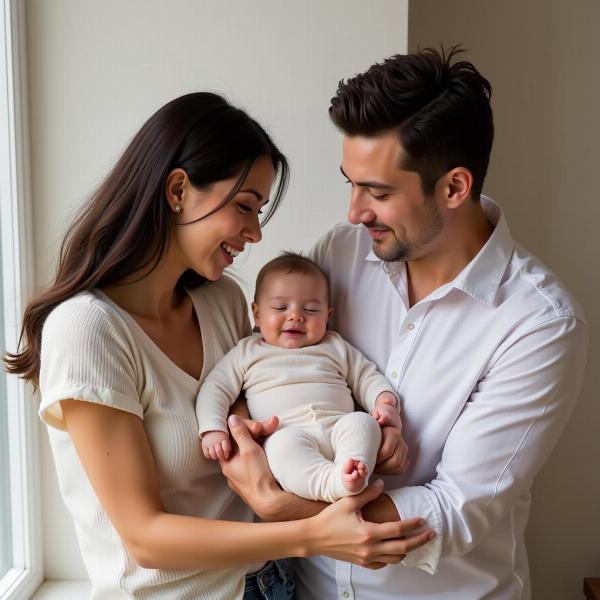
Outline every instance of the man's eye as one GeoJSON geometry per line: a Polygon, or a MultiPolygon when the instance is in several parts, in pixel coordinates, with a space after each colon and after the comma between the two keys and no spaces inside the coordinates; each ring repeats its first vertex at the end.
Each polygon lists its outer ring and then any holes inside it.
{"type": "Polygon", "coordinates": [[[371,191],[369,191],[369,193],[373,199],[378,200],[383,200],[390,194],[376,194],[371,191]]]}

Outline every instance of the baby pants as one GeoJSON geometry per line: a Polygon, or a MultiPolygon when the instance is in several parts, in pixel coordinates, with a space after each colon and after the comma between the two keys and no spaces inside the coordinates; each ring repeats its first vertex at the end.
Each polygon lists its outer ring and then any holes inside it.
{"type": "MultiPolygon", "coordinates": [[[[287,424],[267,438],[264,449],[273,474],[284,490],[309,499],[333,502],[342,497],[358,493],[347,491],[342,482],[342,465],[349,458],[361,461],[368,466],[370,476],[373,472],[381,439],[380,426],[371,415],[363,412],[354,412],[342,415],[321,414],[317,411],[312,411],[309,420],[287,424]]],[[[366,480],[363,489],[368,484],[366,480]]]]}

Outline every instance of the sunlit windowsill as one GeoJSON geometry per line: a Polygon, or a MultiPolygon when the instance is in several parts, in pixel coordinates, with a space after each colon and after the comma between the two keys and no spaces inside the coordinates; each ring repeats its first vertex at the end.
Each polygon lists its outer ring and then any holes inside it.
{"type": "Polygon", "coordinates": [[[31,599],[33,600],[84,600],[90,597],[91,591],[91,586],[89,581],[83,580],[60,580],[46,580],[31,599]]]}

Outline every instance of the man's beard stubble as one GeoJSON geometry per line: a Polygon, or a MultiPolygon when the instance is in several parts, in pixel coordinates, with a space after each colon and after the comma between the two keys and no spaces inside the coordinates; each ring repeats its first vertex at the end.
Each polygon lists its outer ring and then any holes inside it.
{"type": "MultiPolygon", "coordinates": [[[[425,205],[426,210],[424,223],[418,232],[414,241],[406,239],[406,229],[402,228],[405,234],[404,241],[400,239],[396,231],[390,228],[389,229],[393,236],[393,239],[387,247],[377,240],[373,240],[373,252],[377,257],[386,262],[395,262],[411,260],[417,258],[420,250],[427,246],[442,230],[444,223],[443,217],[433,199],[429,199],[425,205]]],[[[382,226],[389,227],[383,224],[368,223],[368,227],[382,226]]]]}

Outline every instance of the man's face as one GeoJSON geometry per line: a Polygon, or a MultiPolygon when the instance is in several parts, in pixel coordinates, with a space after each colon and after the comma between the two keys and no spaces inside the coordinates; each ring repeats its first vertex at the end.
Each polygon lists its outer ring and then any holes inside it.
{"type": "Polygon", "coordinates": [[[374,137],[344,136],[342,170],[352,187],[348,220],[354,224],[362,224],[366,226],[373,240],[373,252],[384,261],[413,260],[426,256],[443,228],[444,220],[434,196],[425,197],[421,185],[421,179],[418,173],[401,169],[402,148],[395,133],[386,133],[374,137]]]}

